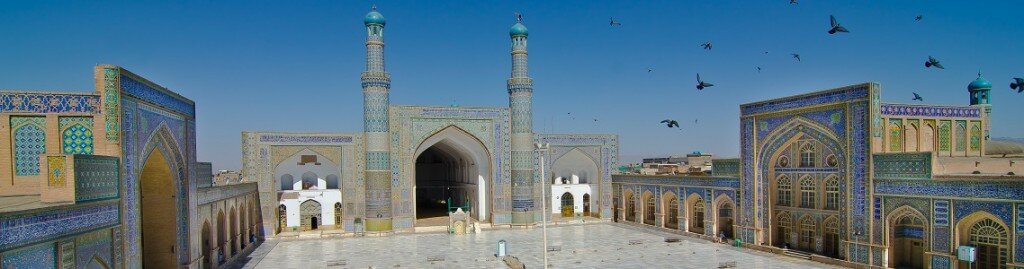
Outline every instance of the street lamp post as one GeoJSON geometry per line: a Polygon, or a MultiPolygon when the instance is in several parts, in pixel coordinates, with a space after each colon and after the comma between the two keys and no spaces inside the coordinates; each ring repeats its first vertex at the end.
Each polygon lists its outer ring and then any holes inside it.
{"type": "Polygon", "coordinates": [[[546,194],[546,185],[547,177],[543,170],[545,165],[544,158],[546,152],[549,148],[549,144],[545,143],[535,143],[536,147],[540,155],[540,174],[542,186],[542,220],[543,242],[543,268],[548,269],[548,258],[547,253],[548,249],[547,242],[547,223],[546,218],[550,213],[546,209],[546,205],[548,201],[546,194]]]}

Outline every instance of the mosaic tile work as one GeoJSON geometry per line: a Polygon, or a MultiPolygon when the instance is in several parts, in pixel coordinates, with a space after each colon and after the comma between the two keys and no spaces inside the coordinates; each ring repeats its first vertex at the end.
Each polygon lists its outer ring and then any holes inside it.
{"type": "Polygon", "coordinates": [[[20,176],[26,176],[39,175],[40,171],[39,155],[45,153],[46,149],[45,140],[46,140],[45,127],[45,117],[31,117],[11,116],[10,123],[12,133],[14,157],[15,175],[20,176]]]}
{"type": "Polygon", "coordinates": [[[2,267],[14,269],[21,268],[56,268],[56,249],[54,243],[45,243],[41,244],[3,253],[2,267]]]}
{"type": "Polygon", "coordinates": [[[100,101],[99,96],[90,94],[62,93],[34,92],[0,92],[0,113],[69,113],[100,114],[100,101]]]}
{"type": "Polygon", "coordinates": [[[93,123],[93,117],[59,117],[59,129],[61,132],[62,142],[62,146],[64,154],[93,154],[94,148],[93,133],[92,129],[93,123]]]}
{"type": "Polygon", "coordinates": [[[157,104],[163,107],[188,116],[194,116],[195,109],[192,101],[179,97],[158,86],[161,89],[154,88],[149,82],[135,76],[122,73],[120,77],[120,85],[122,92],[140,99],[157,104]]]}
{"type": "Polygon", "coordinates": [[[88,266],[95,261],[92,259],[99,259],[104,264],[111,264],[111,229],[102,229],[79,236],[75,238],[76,253],[76,257],[74,264],[79,268],[93,268],[88,266]]]}
{"type": "Polygon", "coordinates": [[[119,205],[115,203],[84,206],[61,210],[54,210],[24,214],[6,214],[0,217],[0,250],[6,250],[28,244],[45,241],[92,230],[102,227],[108,227],[119,224],[119,205]]]}
{"type": "Polygon", "coordinates": [[[118,84],[120,73],[119,68],[113,67],[105,67],[103,70],[103,103],[104,105],[103,109],[105,113],[104,120],[104,126],[107,140],[111,142],[117,142],[120,137],[120,111],[121,97],[120,88],[118,84]]]}
{"type": "Polygon", "coordinates": [[[740,174],[740,159],[713,159],[712,162],[712,176],[729,176],[738,177],[740,174]]]}
{"type": "Polygon", "coordinates": [[[62,269],[75,269],[75,257],[76,256],[75,249],[75,242],[72,240],[65,240],[57,243],[59,246],[59,254],[60,264],[62,269]]]}
{"type": "Polygon", "coordinates": [[[93,155],[82,155],[74,157],[75,177],[75,198],[77,203],[112,199],[120,198],[120,159],[116,157],[93,155]]]}
{"type": "Polygon", "coordinates": [[[874,193],[879,194],[906,195],[923,196],[968,197],[996,199],[1020,200],[1020,197],[1024,197],[1024,186],[1014,182],[986,181],[970,180],[966,179],[962,180],[948,180],[938,181],[876,179],[874,183],[874,193]]]}
{"type": "Polygon", "coordinates": [[[880,111],[882,115],[887,116],[931,117],[944,117],[967,118],[981,118],[980,108],[967,106],[950,106],[928,105],[897,104],[885,103],[881,103],[880,111]]]}
{"type": "Polygon", "coordinates": [[[874,154],[873,159],[874,177],[877,179],[906,179],[931,180],[932,157],[930,152],[923,153],[902,153],[874,154]]]}
{"type": "Polygon", "coordinates": [[[47,170],[48,186],[53,187],[64,187],[66,184],[66,174],[65,176],[67,170],[65,165],[66,161],[66,156],[46,156],[48,172],[47,170]]]}

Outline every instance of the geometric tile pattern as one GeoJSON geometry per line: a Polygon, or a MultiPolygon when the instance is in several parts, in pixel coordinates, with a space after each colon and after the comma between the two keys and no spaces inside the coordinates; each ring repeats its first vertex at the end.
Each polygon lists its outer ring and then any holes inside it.
{"type": "Polygon", "coordinates": [[[23,176],[38,175],[40,172],[39,155],[45,153],[46,148],[45,141],[46,137],[45,130],[45,117],[31,117],[11,116],[10,123],[14,145],[15,171],[17,176],[23,176]]]}
{"type": "Polygon", "coordinates": [[[3,258],[0,264],[4,268],[56,268],[57,257],[55,244],[51,242],[52,243],[45,243],[8,252],[3,253],[3,258]]]}
{"type": "Polygon", "coordinates": [[[898,116],[921,117],[974,118],[981,119],[981,114],[980,108],[976,107],[954,106],[928,105],[895,104],[889,103],[881,103],[881,114],[885,116],[898,116]]]}
{"type": "Polygon", "coordinates": [[[875,154],[873,156],[874,177],[886,179],[908,179],[931,180],[931,163],[932,157],[930,152],[922,153],[897,153],[875,154]]]}
{"type": "Polygon", "coordinates": [[[8,250],[30,244],[52,240],[63,237],[119,224],[119,205],[115,203],[104,203],[106,204],[91,205],[59,210],[51,210],[40,212],[31,212],[7,214],[0,216],[0,240],[0,251],[8,250]]]}
{"type": "Polygon", "coordinates": [[[66,180],[65,156],[47,156],[48,180],[48,186],[53,187],[64,187],[66,180]]]}
{"type": "Polygon", "coordinates": [[[83,155],[74,157],[75,179],[75,198],[77,203],[120,198],[120,158],[108,156],[92,155],[83,155]]]}
{"type": "Polygon", "coordinates": [[[118,86],[119,68],[103,68],[104,80],[103,84],[104,90],[104,120],[106,136],[106,139],[111,142],[117,142],[120,134],[120,116],[120,92],[118,86]]]}
{"type": "Polygon", "coordinates": [[[64,154],[93,154],[94,149],[92,128],[93,124],[93,117],[59,117],[59,129],[62,135],[62,145],[64,154]]]}
{"type": "Polygon", "coordinates": [[[99,114],[100,102],[98,95],[88,94],[62,93],[32,92],[0,92],[0,112],[5,113],[76,113],[99,114]]]}
{"type": "Polygon", "coordinates": [[[194,116],[195,111],[193,102],[177,95],[162,87],[157,86],[140,77],[136,76],[123,69],[120,78],[120,86],[123,92],[127,94],[143,100],[157,104],[176,112],[181,113],[187,116],[194,116]]]}

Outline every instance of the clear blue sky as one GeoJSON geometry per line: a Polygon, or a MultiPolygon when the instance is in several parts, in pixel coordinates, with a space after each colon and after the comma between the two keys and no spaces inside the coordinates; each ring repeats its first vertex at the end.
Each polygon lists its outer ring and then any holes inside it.
{"type": "MultiPolygon", "coordinates": [[[[759,1],[376,1],[388,24],[385,31],[387,68],[393,77],[392,104],[449,105],[455,99],[460,105],[507,106],[505,83],[510,67],[508,29],[514,21],[513,12],[521,11],[530,30],[530,74],[535,78],[534,121],[536,132],[614,133],[620,135],[622,159],[626,162],[645,156],[677,154],[700,150],[725,157],[738,155],[738,106],[743,103],[870,81],[881,83],[885,102],[910,102],[911,92],[921,93],[927,103],[967,105],[966,87],[980,69],[993,84],[994,137],[1024,137],[1020,116],[1024,114],[1024,97],[1007,88],[1012,77],[1024,76],[1023,1],[843,1],[803,0],[796,6],[785,0],[759,1]],[[830,36],[826,33],[830,13],[853,33],[830,36]],[[945,70],[925,69],[922,62],[932,54],[946,66],[945,70]],[[694,90],[696,72],[716,86],[702,92],[694,90]],[[666,129],[657,122],[670,117],[679,120],[684,131],[666,129]],[[712,51],[702,50],[698,45],[709,40],[715,44],[712,51]],[[608,27],[609,16],[621,21],[621,27],[608,27]],[[804,61],[796,62],[789,54],[800,53],[804,61]]],[[[198,159],[214,162],[216,169],[239,169],[241,130],[357,132],[362,131],[362,104],[359,73],[365,66],[363,18],[373,1],[325,1],[294,3],[290,1],[167,1],[143,3],[136,1],[0,1],[0,89],[93,90],[91,66],[102,62],[123,66],[194,100],[198,111],[198,159]]]]}

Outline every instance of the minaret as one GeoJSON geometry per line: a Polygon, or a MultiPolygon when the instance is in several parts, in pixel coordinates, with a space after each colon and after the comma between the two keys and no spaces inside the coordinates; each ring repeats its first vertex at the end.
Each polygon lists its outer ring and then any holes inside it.
{"type": "Polygon", "coordinates": [[[534,152],[532,122],[532,79],[528,76],[527,59],[527,28],[523,25],[521,16],[517,12],[517,22],[510,28],[512,64],[511,75],[507,82],[511,114],[511,143],[512,221],[512,225],[525,225],[534,223],[534,216],[532,211],[534,206],[533,193],[533,157],[534,152]]]}
{"type": "Polygon", "coordinates": [[[366,203],[365,208],[365,227],[367,231],[392,231],[392,221],[391,178],[388,115],[390,80],[390,76],[385,70],[383,52],[383,32],[385,24],[385,18],[374,8],[364,17],[364,24],[367,28],[366,49],[367,56],[366,63],[366,70],[361,73],[361,82],[364,95],[364,104],[365,186],[366,203]]]}
{"type": "MultiPolygon", "coordinates": [[[[990,102],[990,97],[991,83],[982,77],[979,71],[977,79],[973,81],[968,85],[968,89],[970,96],[970,105],[976,107],[980,107],[983,120],[983,140],[989,140],[990,136],[990,115],[992,108],[990,102]]],[[[982,145],[982,152],[984,148],[982,145]]]]}

